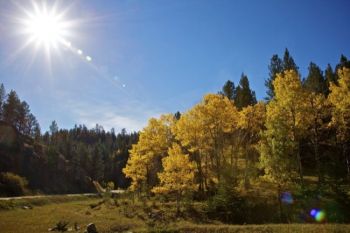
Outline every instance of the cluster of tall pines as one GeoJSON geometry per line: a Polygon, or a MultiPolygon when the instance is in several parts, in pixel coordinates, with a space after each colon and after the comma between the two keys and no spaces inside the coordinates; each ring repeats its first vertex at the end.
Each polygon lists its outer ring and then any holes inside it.
{"type": "Polygon", "coordinates": [[[97,180],[102,183],[113,181],[116,187],[127,188],[130,182],[121,171],[128,159],[130,146],[138,141],[138,133],[127,133],[124,128],[119,134],[113,129],[106,131],[98,123],[94,129],[89,129],[84,125],[76,125],[71,129],[60,129],[54,120],[50,126],[49,132],[41,133],[40,125],[30,110],[29,106],[25,101],[21,101],[15,91],[11,90],[7,95],[4,85],[0,84],[0,195],[20,195],[34,193],[71,193],[96,192],[91,180],[97,180]]]}

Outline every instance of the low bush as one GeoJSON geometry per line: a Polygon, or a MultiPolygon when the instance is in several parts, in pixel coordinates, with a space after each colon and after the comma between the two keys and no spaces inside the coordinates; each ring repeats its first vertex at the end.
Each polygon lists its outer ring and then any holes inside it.
{"type": "Polygon", "coordinates": [[[15,174],[13,173],[7,172],[5,173],[0,173],[0,196],[20,196],[28,193],[28,189],[27,188],[28,182],[25,178],[15,174]]]}
{"type": "Polygon", "coordinates": [[[233,186],[225,184],[220,185],[216,194],[208,200],[208,214],[209,218],[219,220],[225,223],[242,224],[246,222],[246,201],[242,198],[234,191],[233,186]]]}

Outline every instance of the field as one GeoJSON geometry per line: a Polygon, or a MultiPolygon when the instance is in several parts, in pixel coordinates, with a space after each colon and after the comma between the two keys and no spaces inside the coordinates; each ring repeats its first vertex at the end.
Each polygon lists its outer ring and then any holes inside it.
{"type": "Polygon", "coordinates": [[[0,220],[0,233],[35,233],[48,232],[48,229],[53,227],[60,221],[69,223],[68,230],[72,232],[84,232],[87,224],[94,223],[99,233],[130,232],[226,232],[262,232],[266,233],[275,232],[303,232],[307,233],[312,232],[318,233],[329,232],[350,232],[350,225],[332,224],[284,224],[246,225],[224,225],[219,222],[206,220],[203,213],[203,205],[200,203],[194,203],[191,211],[184,207],[180,216],[176,215],[175,207],[173,203],[163,203],[152,201],[134,202],[128,199],[123,199],[98,205],[103,200],[95,197],[56,197],[52,198],[43,198],[36,200],[29,200],[1,201],[0,220]],[[76,225],[80,230],[75,230],[76,225]]]}

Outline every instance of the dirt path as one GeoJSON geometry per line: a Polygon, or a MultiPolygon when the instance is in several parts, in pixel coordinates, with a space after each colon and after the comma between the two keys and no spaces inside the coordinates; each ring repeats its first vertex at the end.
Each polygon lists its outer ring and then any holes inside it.
{"type": "Polygon", "coordinates": [[[70,197],[79,196],[95,196],[98,194],[96,193],[85,193],[83,194],[72,194],[50,195],[41,195],[25,196],[9,197],[1,197],[0,200],[10,200],[27,199],[32,199],[48,197],[61,196],[66,196],[70,197]]]}
{"type": "MultiPolygon", "coordinates": [[[[0,201],[5,200],[3,201],[10,200],[27,199],[45,198],[46,197],[64,196],[70,197],[81,196],[95,196],[99,194],[97,193],[85,193],[81,194],[67,194],[49,195],[38,195],[26,196],[8,197],[0,197],[0,201]]],[[[125,190],[113,190],[111,191],[112,195],[115,194],[120,194],[125,192],[125,190]]]]}

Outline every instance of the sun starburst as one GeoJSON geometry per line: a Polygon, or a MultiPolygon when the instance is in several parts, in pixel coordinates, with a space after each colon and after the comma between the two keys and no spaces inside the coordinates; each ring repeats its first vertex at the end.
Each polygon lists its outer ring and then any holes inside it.
{"type": "Polygon", "coordinates": [[[55,52],[60,58],[60,51],[62,48],[69,49],[71,46],[70,40],[73,34],[73,30],[77,25],[77,21],[68,20],[67,13],[70,8],[70,6],[63,8],[58,5],[59,1],[51,2],[52,4],[49,6],[46,1],[31,1],[31,5],[25,6],[21,4],[16,4],[18,9],[23,13],[15,18],[19,25],[19,33],[24,36],[25,41],[23,45],[13,53],[13,58],[14,58],[25,49],[31,47],[33,48],[32,53],[32,63],[39,52],[42,51],[46,54],[46,60],[51,64],[52,56],[55,52]]]}

